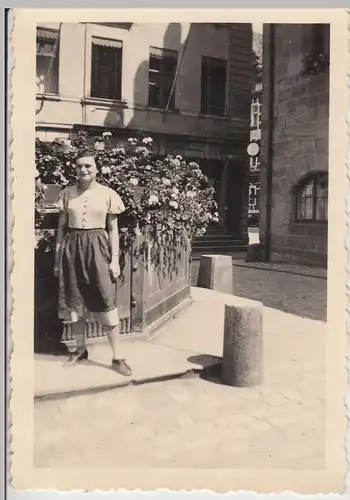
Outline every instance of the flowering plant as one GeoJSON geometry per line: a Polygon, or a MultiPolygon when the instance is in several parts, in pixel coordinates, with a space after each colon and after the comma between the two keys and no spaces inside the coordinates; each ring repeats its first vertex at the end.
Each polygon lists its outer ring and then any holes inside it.
{"type": "Polygon", "coordinates": [[[45,142],[36,138],[36,226],[40,228],[41,222],[43,191],[42,187],[46,184],[58,184],[63,187],[76,181],[74,165],[75,157],[80,150],[93,149],[98,169],[98,182],[111,188],[119,194],[127,209],[121,217],[121,230],[125,240],[132,238],[146,227],[150,230],[160,228],[163,235],[181,235],[185,231],[190,238],[204,234],[208,225],[212,222],[218,222],[217,204],[214,198],[214,189],[209,186],[208,179],[202,172],[197,163],[185,161],[181,156],[167,156],[163,159],[155,158],[152,149],[153,140],[149,137],[131,137],[115,146],[110,143],[111,132],[105,132],[100,136],[94,138],[93,144],[89,143],[86,135],[79,133],[75,139],[69,142],[60,140],[45,142]]]}

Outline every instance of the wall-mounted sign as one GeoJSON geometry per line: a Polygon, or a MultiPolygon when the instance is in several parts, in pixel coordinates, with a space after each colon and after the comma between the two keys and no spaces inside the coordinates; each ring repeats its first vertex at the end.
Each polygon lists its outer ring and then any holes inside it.
{"type": "Polygon", "coordinates": [[[253,142],[249,144],[247,148],[247,152],[249,156],[256,156],[259,152],[260,149],[258,144],[255,142],[253,142]]]}

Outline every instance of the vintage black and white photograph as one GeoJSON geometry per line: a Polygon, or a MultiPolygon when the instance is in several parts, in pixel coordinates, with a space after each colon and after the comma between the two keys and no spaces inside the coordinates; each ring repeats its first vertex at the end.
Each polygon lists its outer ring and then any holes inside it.
{"type": "MultiPolygon", "coordinates": [[[[331,190],[330,178],[346,183],[343,137],[339,136],[340,164],[330,163],[331,35],[338,28],[329,21],[281,22],[165,22],[166,17],[149,22],[105,22],[93,21],[37,21],[35,26],[36,50],[35,131],[33,135],[35,199],[33,266],[34,290],[33,332],[34,379],[33,466],[37,474],[65,468],[66,480],[79,469],[100,470],[106,469],[185,470],[226,470],[245,471],[305,473],[305,479],[271,487],[313,494],[320,490],[342,492],[346,451],[337,440],[337,469],[328,476],[327,419],[327,353],[330,292],[330,225],[339,226],[344,248],[338,248],[340,262],[345,256],[345,197],[338,212],[334,200],[346,193],[331,190]]],[[[345,432],[345,411],[337,420],[338,433],[345,432]]],[[[345,294],[345,269],[339,279],[338,294],[345,294]]],[[[345,368],[345,357],[337,363],[345,368]]]]}

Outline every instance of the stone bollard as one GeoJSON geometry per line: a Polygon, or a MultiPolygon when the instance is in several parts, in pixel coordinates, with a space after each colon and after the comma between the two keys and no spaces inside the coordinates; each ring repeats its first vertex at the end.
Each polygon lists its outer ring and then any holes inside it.
{"type": "Polygon", "coordinates": [[[227,385],[239,387],[248,387],[258,385],[262,382],[263,341],[262,336],[262,306],[241,306],[225,305],[224,334],[223,356],[222,369],[222,382],[227,385]]]}
{"type": "Polygon", "coordinates": [[[202,288],[206,288],[230,294],[233,294],[233,274],[232,257],[224,255],[203,255],[201,258],[197,286],[202,288]]]}

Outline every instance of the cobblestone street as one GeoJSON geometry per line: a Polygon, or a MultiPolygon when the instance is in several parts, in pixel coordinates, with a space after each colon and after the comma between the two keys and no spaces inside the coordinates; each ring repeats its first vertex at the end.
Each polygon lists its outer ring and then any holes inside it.
{"type": "Polygon", "coordinates": [[[324,406],[320,391],[304,393],[306,385],[301,383],[298,391],[286,389],[277,392],[261,389],[235,389],[197,378],[191,378],[151,384],[53,402],[43,402],[35,406],[36,446],[35,467],[105,467],[131,467],[254,468],[276,468],[315,469],[324,467],[324,424],[324,406]]]}
{"type": "MultiPolygon", "coordinates": [[[[272,270],[268,267],[262,268],[247,267],[234,264],[233,268],[234,278],[235,294],[239,296],[253,300],[261,301],[265,306],[275,308],[288,313],[316,320],[326,321],[327,295],[327,280],[322,277],[318,277],[303,275],[304,270],[298,266],[288,266],[288,272],[272,270]],[[293,267],[295,267],[295,272],[293,272],[293,267]]],[[[192,285],[196,286],[200,262],[195,260],[192,264],[192,285]]]]}

